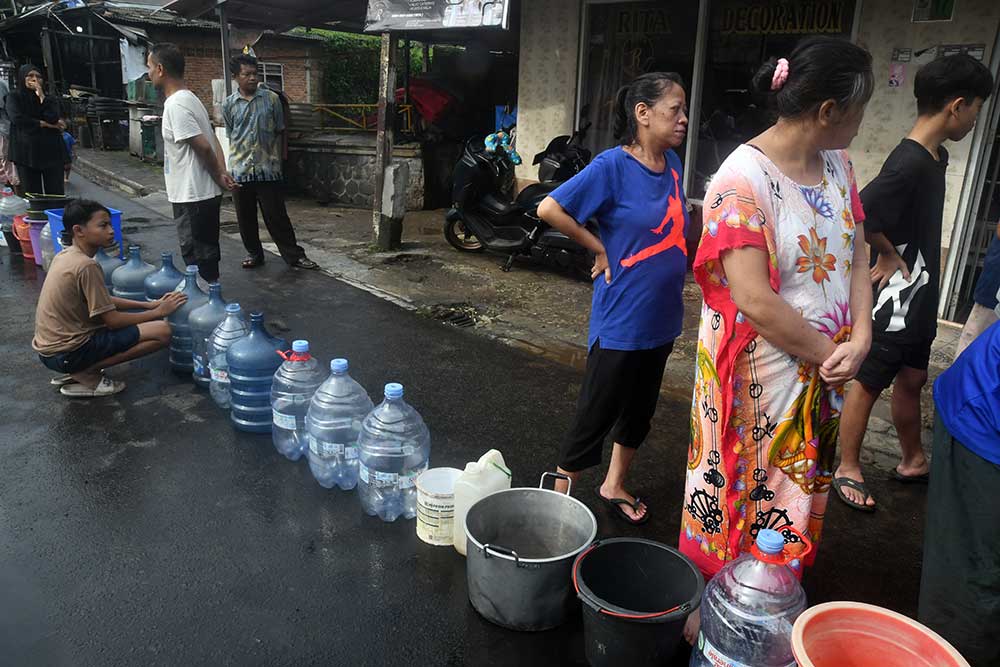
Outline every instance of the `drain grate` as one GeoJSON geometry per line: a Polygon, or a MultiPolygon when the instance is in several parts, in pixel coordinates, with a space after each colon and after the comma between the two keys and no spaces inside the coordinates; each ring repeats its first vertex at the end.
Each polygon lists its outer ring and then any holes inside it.
{"type": "Polygon", "coordinates": [[[473,305],[466,303],[456,303],[452,304],[437,304],[428,308],[428,314],[433,318],[452,325],[464,328],[475,326],[480,315],[478,309],[473,305]]]}

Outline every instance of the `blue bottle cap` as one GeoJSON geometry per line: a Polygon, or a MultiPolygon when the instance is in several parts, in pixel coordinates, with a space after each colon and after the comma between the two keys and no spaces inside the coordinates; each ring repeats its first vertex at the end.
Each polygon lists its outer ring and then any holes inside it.
{"type": "Polygon", "coordinates": [[[167,251],[161,251],[161,259],[165,260],[169,259],[172,259],[172,253],[167,251]]]}
{"type": "Polygon", "coordinates": [[[198,272],[198,266],[196,265],[188,265],[186,268],[186,272],[188,275],[192,275],[192,274],[196,275],[198,272]]]}
{"type": "Polygon", "coordinates": [[[387,383],[384,388],[384,396],[388,399],[399,399],[403,397],[404,393],[403,385],[396,383],[387,383]]]}
{"type": "Polygon", "coordinates": [[[330,368],[332,372],[337,373],[342,373],[347,372],[349,366],[347,360],[342,358],[333,359],[330,363],[330,368]]]}
{"type": "Polygon", "coordinates": [[[226,305],[225,309],[227,313],[238,313],[241,311],[241,307],[239,303],[232,302],[226,305]]]}
{"type": "Polygon", "coordinates": [[[292,348],[293,352],[304,353],[309,351],[309,345],[308,341],[304,340],[295,340],[292,344],[292,348]]]}
{"type": "Polygon", "coordinates": [[[784,539],[781,534],[776,531],[769,529],[763,529],[758,532],[756,543],[758,548],[762,552],[769,555],[773,555],[781,553],[784,549],[785,543],[784,539]]]}

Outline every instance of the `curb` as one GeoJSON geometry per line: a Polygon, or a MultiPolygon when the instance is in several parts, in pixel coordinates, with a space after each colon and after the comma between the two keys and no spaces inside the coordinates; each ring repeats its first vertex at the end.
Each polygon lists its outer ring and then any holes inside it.
{"type": "Polygon", "coordinates": [[[77,157],[73,164],[73,168],[86,178],[117,189],[135,197],[142,197],[151,193],[150,189],[143,185],[117,174],[82,157],[77,157]]]}

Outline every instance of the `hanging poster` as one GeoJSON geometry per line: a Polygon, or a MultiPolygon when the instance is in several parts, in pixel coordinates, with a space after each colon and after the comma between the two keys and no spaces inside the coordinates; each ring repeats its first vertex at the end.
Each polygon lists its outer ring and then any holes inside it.
{"type": "Polygon", "coordinates": [[[415,31],[423,30],[486,28],[507,28],[511,0],[369,0],[365,26],[367,32],[415,31]]]}

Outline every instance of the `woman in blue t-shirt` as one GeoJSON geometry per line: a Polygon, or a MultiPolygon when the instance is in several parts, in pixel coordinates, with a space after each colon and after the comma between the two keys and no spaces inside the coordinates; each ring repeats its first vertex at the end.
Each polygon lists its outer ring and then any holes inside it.
{"type": "Polygon", "coordinates": [[[597,493],[621,518],[635,525],[648,520],[648,506],[625,490],[625,479],[635,452],[649,433],[665,366],[675,338],[681,333],[683,311],[682,292],[687,264],[685,234],[687,226],[686,200],[681,187],[682,166],[673,149],[684,143],[688,124],[685,92],[679,74],[656,72],[640,76],[618,92],[614,132],[621,145],[601,153],[581,173],[555,190],[537,209],[541,218],[596,254],[593,269],[594,288],[588,345],[589,353],[575,421],[560,454],[559,471],[576,481],[584,470],[601,463],[604,438],[612,431],[614,444],[609,470],[597,493]],[[589,232],[583,224],[593,217],[598,223],[600,238],[589,232]]]}

